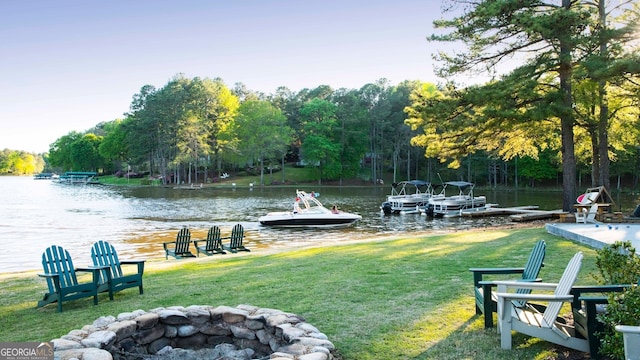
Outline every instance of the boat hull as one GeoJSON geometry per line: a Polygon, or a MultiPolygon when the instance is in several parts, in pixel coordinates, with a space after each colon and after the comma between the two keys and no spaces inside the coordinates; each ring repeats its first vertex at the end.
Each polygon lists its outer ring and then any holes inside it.
{"type": "Polygon", "coordinates": [[[319,215],[307,214],[297,214],[290,212],[285,212],[283,213],[274,213],[268,214],[258,219],[261,225],[276,227],[344,227],[349,226],[363,217],[359,215],[345,213],[335,214],[323,214],[319,215]]]}
{"type": "Polygon", "coordinates": [[[380,207],[382,211],[385,215],[418,213],[420,207],[425,207],[433,194],[433,190],[429,182],[418,180],[410,180],[392,184],[392,189],[391,194],[387,196],[386,201],[383,202],[380,207]]]}
{"type": "Polygon", "coordinates": [[[464,199],[447,199],[430,203],[427,209],[427,214],[436,218],[451,217],[456,217],[461,216],[462,212],[468,210],[480,210],[486,208],[486,197],[482,196],[464,199]]]}

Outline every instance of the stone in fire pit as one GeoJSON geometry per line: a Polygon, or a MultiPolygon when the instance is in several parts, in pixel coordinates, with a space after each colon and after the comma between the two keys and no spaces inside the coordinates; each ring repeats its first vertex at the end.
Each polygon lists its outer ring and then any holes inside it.
{"type": "Polygon", "coordinates": [[[329,360],[333,359],[334,346],[323,333],[299,316],[278,310],[245,305],[235,307],[223,306],[195,306],[159,308],[146,312],[142,310],[119,314],[117,318],[104,316],[78,330],[73,330],[60,338],[52,340],[54,345],[55,359],[66,360],[175,359],[220,359],[239,360],[262,359],[329,360]]]}

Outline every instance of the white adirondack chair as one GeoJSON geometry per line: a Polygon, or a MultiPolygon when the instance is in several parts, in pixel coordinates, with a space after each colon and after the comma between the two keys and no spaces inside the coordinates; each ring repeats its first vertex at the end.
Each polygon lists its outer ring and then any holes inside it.
{"type": "Polygon", "coordinates": [[[595,204],[591,206],[591,207],[588,211],[584,208],[579,209],[575,214],[576,219],[576,223],[593,223],[597,221],[595,220],[598,210],[598,204],[595,204]]]}
{"type": "Polygon", "coordinates": [[[583,256],[582,252],[577,252],[569,262],[558,284],[552,283],[528,283],[509,281],[496,281],[498,288],[498,330],[501,335],[501,348],[506,349],[511,349],[512,343],[512,330],[570,348],[585,352],[589,351],[588,340],[575,337],[575,328],[557,321],[560,310],[564,302],[571,302],[573,298],[570,291],[575,282],[580,269],[583,256]],[[545,310],[542,314],[533,307],[519,308],[513,305],[512,300],[524,300],[536,303],[549,302],[545,310]],[[529,288],[533,290],[554,290],[553,294],[548,293],[544,294],[520,294],[507,291],[517,288],[529,288]]]}

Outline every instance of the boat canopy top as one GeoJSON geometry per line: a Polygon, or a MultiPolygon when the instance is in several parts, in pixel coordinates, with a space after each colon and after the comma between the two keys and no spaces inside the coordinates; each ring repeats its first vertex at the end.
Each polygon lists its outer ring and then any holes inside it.
{"type": "Polygon", "coordinates": [[[97,176],[97,172],[87,171],[69,171],[64,174],[64,175],[69,176],[97,176]]]}
{"type": "Polygon", "coordinates": [[[464,188],[462,189],[475,186],[474,185],[474,184],[469,182],[463,181],[451,181],[449,182],[445,182],[446,185],[457,186],[455,187],[464,188]]]}
{"type": "Polygon", "coordinates": [[[466,191],[471,192],[473,189],[475,185],[474,183],[463,181],[450,181],[446,182],[443,182],[445,183],[435,185],[434,188],[435,192],[442,194],[444,194],[448,186],[459,188],[458,189],[460,193],[468,192],[466,191]]]}
{"type": "Polygon", "coordinates": [[[392,187],[405,186],[408,184],[411,185],[418,187],[427,187],[431,185],[431,183],[427,181],[419,180],[411,180],[407,181],[402,181],[398,183],[392,183],[392,187]]]}

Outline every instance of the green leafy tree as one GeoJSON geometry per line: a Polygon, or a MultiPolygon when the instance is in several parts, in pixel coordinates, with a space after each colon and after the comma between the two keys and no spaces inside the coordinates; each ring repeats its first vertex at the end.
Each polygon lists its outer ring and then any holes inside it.
{"type": "Polygon", "coordinates": [[[74,159],[72,153],[72,144],[81,138],[83,136],[79,132],[73,131],[59,138],[50,145],[49,154],[49,161],[52,166],[60,168],[64,171],[79,170],[81,169],[74,169],[74,159]]]}
{"type": "Polygon", "coordinates": [[[435,21],[434,25],[440,29],[451,29],[450,33],[442,35],[432,35],[430,39],[437,41],[455,41],[466,45],[467,50],[451,56],[441,53],[438,58],[444,65],[440,70],[441,75],[456,75],[479,69],[493,71],[508,58],[518,55],[528,55],[527,66],[519,70],[529,69],[529,74],[520,79],[539,79],[542,73],[557,73],[557,82],[548,88],[547,92],[554,99],[549,108],[560,123],[560,129],[563,172],[563,209],[569,211],[576,193],[575,176],[576,168],[573,133],[574,121],[572,91],[571,85],[573,56],[582,31],[588,24],[589,13],[570,0],[562,0],[560,4],[552,1],[528,0],[509,0],[501,1],[493,0],[470,4],[465,1],[458,1],[472,6],[464,9],[464,13],[451,20],[435,21]]]}
{"type": "Polygon", "coordinates": [[[558,174],[558,167],[556,155],[550,150],[545,150],[540,153],[537,159],[526,156],[518,159],[518,175],[525,177],[529,180],[529,187],[535,187],[535,181],[539,181],[556,178],[558,174]]]}
{"type": "Polygon", "coordinates": [[[220,141],[220,134],[227,131],[228,125],[234,117],[239,105],[237,97],[218,79],[213,80],[196,78],[191,79],[178,75],[159,90],[149,86],[143,87],[140,93],[135,95],[131,106],[132,110],[125,124],[127,136],[128,152],[134,161],[140,163],[146,158],[152,172],[156,166],[166,180],[171,169],[178,176],[175,180],[179,181],[181,174],[191,174],[191,170],[184,171],[188,165],[212,154],[218,158],[218,168],[220,167],[221,153],[225,144],[220,141]]]}
{"type": "Polygon", "coordinates": [[[336,104],[336,118],[338,122],[336,129],[336,139],[339,139],[340,145],[340,185],[344,178],[352,178],[357,176],[361,168],[361,161],[364,157],[367,147],[367,137],[363,136],[362,129],[366,129],[368,125],[367,110],[362,101],[357,90],[338,89],[332,96],[333,103],[336,104]]]}
{"type": "Polygon", "coordinates": [[[71,145],[70,153],[73,166],[71,167],[75,170],[86,171],[96,171],[101,170],[104,164],[104,160],[99,152],[99,148],[102,138],[92,133],[89,133],[75,140],[71,145]]]}
{"type": "Polygon", "coordinates": [[[99,153],[105,161],[113,164],[113,168],[110,170],[119,170],[122,162],[127,160],[128,158],[127,152],[126,135],[123,124],[123,120],[117,119],[104,125],[105,134],[98,148],[99,153]]]}
{"type": "MultiPolygon", "coordinates": [[[[576,72],[576,80],[582,88],[583,101],[575,100],[579,124],[585,128],[590,137],[591,145],[592,185],[603,185],[610,188],[610,123],[616,120],[617,110],[612,92],[621,84],[629,81],[629,75],[640,73],[637,55],[627,51],[627,44],[636,40],[634,35],[637,31],[637,25],[640,20],[640,9],[636,1],[625,0],[614,3],[602,0],[580,2],[584,8],[591,9],[591,22],[588,28],[588,35],[579,47],[581,59],[580,65],[576,72]]],[[[619,92],[616,97],[625,96],[619,92]]]]}
{"type": "Polygon", "coordinates": [[[324,176],[329,179],[338,179],[340,172],[340,143],[334,136],[334,132],[337,125],[336,113],[337,109],[335,105],[329,101],[315,98],[306,103],[300,111],[303,127],[302,152],[304,160],[311,164],[318,164],[319,174],[319,182],[320,184],[324,176]]]}
{"type": "Polygon", "coordinates": [[[247,100],[240,105],[238,115],[233,124],[235,135],[241,140],[238,146],[238,151],[243,159],[249,163],[258,162],[260,169],[260,183],[264,186],[264,175],[265,161],[281,159],[284,157],[293,137],[292,129],[287,124],[287,120],[281,111],[268,102],[260,100],[247,100]]]}

